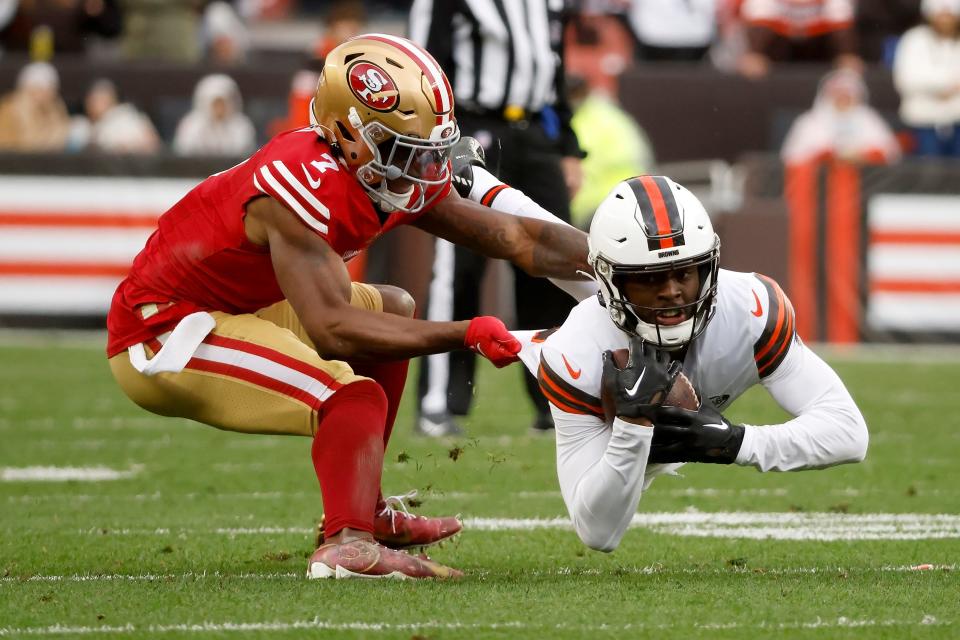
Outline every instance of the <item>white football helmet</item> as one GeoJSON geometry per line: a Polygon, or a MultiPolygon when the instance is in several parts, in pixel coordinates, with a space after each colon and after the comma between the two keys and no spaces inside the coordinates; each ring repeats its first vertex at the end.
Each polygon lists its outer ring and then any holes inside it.
{"type": "Polygon", "coordinates": [[[667,350],[681,349],[702,333],[713,315],[717,283],[720,241],[702,204],[689,190],[664,176],[640,176],[620,182],[597,208],[589,230],[589,260],[600,286],[601,299],[615,324],[624,331],[667,350]],[[622,291],[622,278],[631,274],[646,274],[682,269],[697,266],[700,282],[699,294],[694,302],[675,308],[686,312],[688,318],[675,325],[652,324],[641,319],[643,315],[656,317],[657,311],[636,305],[627,300],[622,291]]]}

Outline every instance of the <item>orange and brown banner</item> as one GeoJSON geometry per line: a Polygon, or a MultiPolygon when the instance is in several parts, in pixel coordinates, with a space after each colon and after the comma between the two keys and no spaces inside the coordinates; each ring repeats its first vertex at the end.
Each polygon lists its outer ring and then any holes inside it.
{"type": "Polygon", "coordinates": [[[899,336],[923,335],[938,336],[960,334],[960,187],[947,174],[938,182],[938,170],[915,166],[868,168],[841,162],[789,165],[785,169],[785,196],[789,212],[788,293],[797,311],[796,329],[804,340],[842,343],[899,336]],[[920,176],[926,184],[917,184],[920,176]]]}

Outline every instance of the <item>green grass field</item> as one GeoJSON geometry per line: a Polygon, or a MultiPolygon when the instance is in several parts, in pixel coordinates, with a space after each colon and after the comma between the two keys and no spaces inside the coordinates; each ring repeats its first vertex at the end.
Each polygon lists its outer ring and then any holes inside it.
{"type": "MultiPolygon", "coordinates": [[[[303,576],[321,506],[306,439],[237,435],[185,421],[156,417],[139,410],[115,388],[97,342],[43,341],[18,348],[7,334],[0,355],[0,637],[210,637],[505,638],[657,637],[960,638],[960,481],[956,381],[960,379],[960,358],[940,357],[929,361],[847,357],[832,361],[858,400],[872,432],[867,462],[818,472],[762,475],[751,469],[688,464],[681,477],[659,478],[640,502],[640,520],[612,555],[584,549],[572,531],[549,520],[566,516],[556,482],[552,438],[527,435],[531,413],[520,390],[520,370],[483,369],[469,438],[440,442],[412,437],[409,402],[402,413],[386,461],[384,488],[389,494],[419,489],[423,513],[462,513],[470,528],[432,556],[467,572],[459,582],[307,581],[303,576]],[[27,467],[87,467],[119,472],[112,481],[18,481],[27,467]]],[[[781,412],[761,391],[742,398],[729,414],[736,420],[759,424],[781,420],[781,412]]]]}

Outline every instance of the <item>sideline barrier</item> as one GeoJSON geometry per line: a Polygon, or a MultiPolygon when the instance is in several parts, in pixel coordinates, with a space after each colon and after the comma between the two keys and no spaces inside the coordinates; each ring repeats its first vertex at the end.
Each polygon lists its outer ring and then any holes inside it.
{"type": "MultiPolygon", "coordinates": [[[[785,172],[775,155],[745,157],[742,164],[748,174],[744,210],[715,216],[723,244],[722,265],[737,270],[755,270],[780,280],[798,311],[798,331],[805,340],[821,342],[960,340],[960,163],[911,161],[892,167],[829,165],[785,172]]],[[[101,325],[114,288],[154,227],[158,216],[207,175],[232,166],[238,159],[121,158],[104,156],[0,155],[0,324],[101,325]]],[[[417,283],[429,277],[431,240],[415,229],[402,229],[374,245],[370,257],[372,279],[397,284],[417,295],[417,283]]],[[[362,259],[348,264],[352,277],[361,279],[362,259]]]]}
{"type": "MultiPolygon", "coordinates": [[[[41,324],[73,324],[72,319],[104,317],[115,289],[155,227],[159,216],[208,175],[232,166],[242,159],[226,158],[185,159],[168,157],[129,158],[94,155],[25,155],[0,154],[0,318],[22,319],[12,324],[28,324],[35,319],[41,324]]],[[[353,279],[362,279],[366,258],[363,252],[348,263],[348,271],[353,279]]]]}
{"type": "Polygon", "coordinates": [[[843,344],[861,341],[912,340],[960,340],[960,163],[914,161],[891,167],[857,166],[839,161],[786,167],[783,190],[789,213],[789,247],[787,292],[798,310],[797,329],[803,339],[843,344]]]}

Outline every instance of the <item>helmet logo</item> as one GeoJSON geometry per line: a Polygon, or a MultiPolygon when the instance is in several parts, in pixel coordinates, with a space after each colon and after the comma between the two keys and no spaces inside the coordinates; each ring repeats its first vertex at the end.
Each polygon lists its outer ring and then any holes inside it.
{"type": "Polygon", "coordinates": [[[399,105],[399,94],[396,83],[382,68],[375,64],[361,60],[348,69],[348,82],[353,93],[364,105],[376,111],[387,112],[394,110],[399,105]]]}

